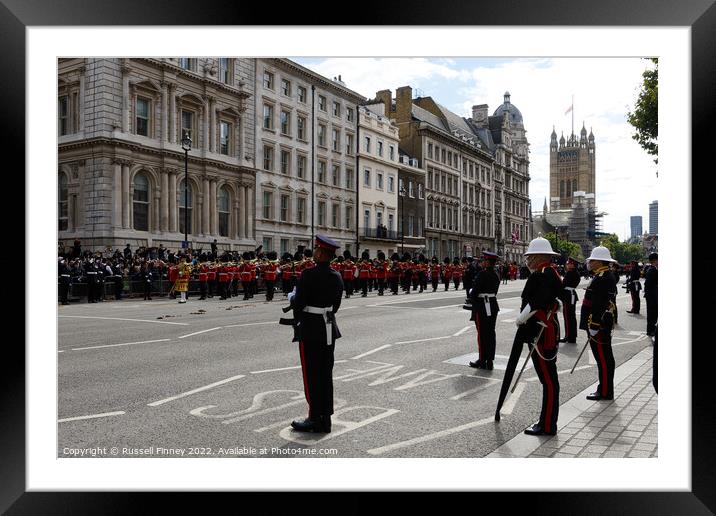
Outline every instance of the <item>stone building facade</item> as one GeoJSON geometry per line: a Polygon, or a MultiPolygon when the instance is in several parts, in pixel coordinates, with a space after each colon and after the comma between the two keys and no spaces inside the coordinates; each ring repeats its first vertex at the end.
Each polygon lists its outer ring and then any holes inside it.
{"type": "Polygon", "coordinates": [[[208,248],[214,238],[223,249],[251,249],[255,247],[254,224],[254,105],[251,101],[255,70],[251,60],[224,58],[79,58],[58,60],[58,186],[59,242],[68,246],[78,237],[86,249],[122,248],[126,242],[137,246],[163,246],[173,249],[181,247],[186,228],[191,248],[208,248]],[[193,141],[188,156],[188,196],[184,191],[185,155],[180,142],[185,132],[193,141]],[[185,213],[190,222],[185,229],[185,213]]]}
{"type": "Polygon", "coordinates": [[[256,160],[256,238],[264,247],[264,251],[293,252],[299,244],[311,248],[314,234],[324,234],[341,244],[341,249],[356,250],[356,162],[357,106],[366,99],[347,88],[338,78],[330,80],[286,58],[254,59],[254,105],[256,128],[255,152],[256,160]]]}

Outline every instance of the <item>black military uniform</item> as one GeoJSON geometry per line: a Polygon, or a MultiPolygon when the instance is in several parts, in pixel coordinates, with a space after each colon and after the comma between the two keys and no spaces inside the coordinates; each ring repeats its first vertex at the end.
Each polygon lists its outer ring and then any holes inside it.
{"type": "Polygon", "coordinates": [[[60,300],[62,305],[69,305],[68,297],[69,293],[71,277],[70,276],[70,270],[64,258],[60,258],[58,264],[58,270],[59,288],[60,300]]]}
{"type": "Polygon", "coordinates": [[[97,275],[97,271],[94,266],[94,261],[90,259],[90,260],[85,263],[84,270],[84,274],[86,278],[87,289],[88,303],[96,303],[96,291],[97,275]]]}
{"type": "Polygon", "coordinates": [[[564,330],[564,338],[559,341],[561,342],[576,344],[577,334],[576,305],[578,298],[576,289],[582,279],[576,271],[577,262],[570,258],[569,262],[573,267],[565,272],[563,280],[563,289],[560,297],[563,306],[564,330]]]}
{"type": "Polygon", "coordinates": [[[479,355],[478,360],[468,363],[471,367],[482,369],[493,370],[493,362],[495,357],[496,343],[496,322],[499,308],[496,296],[500,285],[500,279],[494,268],[495,263],[498,258],[497,254],[485,251],[483,255],[485,267],[480,270],[475,278],[469,295],[477,331],[477,340],[479,355]]]}
{"type": "MultiPolygon", "coordinates": [[[[318,262],[316,266],[303,271],[296,287],[296,292],[291,301],[295,319],[298,323],[299,345],[305,393],[309,408],[308,418],[302,421],[295,421],[290,425],[298,431],[313,432],[330,432],[333,409],[333,395],[332,372],[334,361],[335,339],[342,337],[335,322],[335,314],[340,307],[343,290],[343,282],[339,273],[330,268],[330,260],[318,262]]],[[[340,246],[327,237],[316,235],[315,246],[329,250],[331,254],[340,246]]]]}
{"type": "Polygon", "coordinates": [[[626,283],[627,291],[631,293],[632,306],[630,310],[627,310],[627,313],[638,314],[640,313],[640,298],[639,294],[641,290],[641,284],[640,280],[641,274],[641,269],[636,261],[632,261],[631,268],[626,283]]]}
{"type": "Polygon", "coordinates": [[[528,278],[521,295],[522,300],[520,317],[534,311],[533,315],[529,316],[525,324],[525,338],[532,342],[543,329],[532,355],[532,360],[535,370],[542,385],[542,405],[539,422],[524,431],[529,435],[556,435],[559,404],[559,384],[556,365],[559,329],[557,316],[558,304],[557,300],[562,292],[562,281],[555,269],[548,261],[537,266],[528,278]]]}
{"type": "Polygon", "coordinates": [[[597,391],[586,397],[591,400],[612,400],[614,396],[614,379],[615,363],[611,341],[612,330],[614,325],[614,312],[615,308],[612,297],[616,295],[616,281],[607,264],[594,270],[594,277],[586,289],[585,296],[582,304],[580,320],[580,329],[587,331],[590,347],[598,365],[599,385],[597,391]]]}
{"type": "Polygon", "coordinates": [[[654,336],[656,326],[658,318],[658,273],[657,264],[658,257],[657,253],[653,253],[649,255],[651,265],[645,275],[644,292],[644,297],[646,301],[647,319],[647,326],[646,333],[650,336],[654,336]]]}
{"type": "Polygon", "coordinates": [[[141,274],[141,278],[143,286],[144,292],[144,300],[151,300],[152,272],[147,262],[142,269],[141,274]]]}
{"type": "Polygon", "coordinates": [[[115,300],[122,300],[122,292],[124,287],[123,274],[121,264],[117,263],[114,268],[114,277],[113,275],[115,290],[115,300]]]}

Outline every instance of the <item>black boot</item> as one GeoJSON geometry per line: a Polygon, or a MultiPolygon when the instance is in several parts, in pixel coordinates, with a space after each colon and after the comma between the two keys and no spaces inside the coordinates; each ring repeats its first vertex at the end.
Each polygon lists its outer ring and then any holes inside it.
{"type": "MultiPolygon", "coordinates": [[[[292,428],[300,432],[326,433],[322,417],[312,418],[307,418],[301,421],[297,420],[291,423],[292,428]]],[[[330,427],[330,421],[329,424],[330,427]]]]}

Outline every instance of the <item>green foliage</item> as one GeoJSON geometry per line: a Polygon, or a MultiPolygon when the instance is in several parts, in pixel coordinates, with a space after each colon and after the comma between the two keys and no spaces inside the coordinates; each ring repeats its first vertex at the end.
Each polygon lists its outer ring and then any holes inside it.
{"type": "Polygon", "coordinates": [[[620,242],[618,236],[615,234],[611,234],[601,239],[598,244],[608,248],[613,259],[617,260],[621,264],[625,264],[633,260],[641,261],[644,260],[644,252],[641,246],[637,244],[632,244],[625,242],[620,242]]]}
{"type": "Polygon", "coordinates": [[[658,58],[649,58],[656,66],[652,69],[646,70],[643,74],[643,81],[636,104],[633,111],[627,114],[627,121],[636,129],[636,133],[632,136],[647,153],[656,157],[654,161],[658,163],[658,58]]]}
{"type": "Polygon", "coordinates": [[[548,233],[542,236],[549,241],[554,251],[560,253],[566,258],[571,257],[580,262],[584,261],[581,248],[578,244],[574,243],[562,238],[557,239],[556,233],[548,233]]]}

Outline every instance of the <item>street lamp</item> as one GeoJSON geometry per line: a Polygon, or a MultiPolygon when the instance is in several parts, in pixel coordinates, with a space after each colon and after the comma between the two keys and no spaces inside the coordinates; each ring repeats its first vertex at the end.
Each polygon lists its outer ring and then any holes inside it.
{"type": "Polygon", "coordinates": [[[404,254],[404,199],[406,192],[405,187],[401,184],[399,191],[400,197],[401,195],[400,201],[401,223],[401,255],[404,254]]]}
{"type": "Polygon", "coordinates": [[[185,230],[184,249],[188,250],[188,153],[191,148],[192,141],[187,132],[184,132],[184,135],[181,141],[181,146],[185,153],[185,175],[184,194],[185,200],[184,204],[185,214],[185,230]]]}

